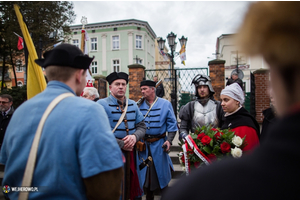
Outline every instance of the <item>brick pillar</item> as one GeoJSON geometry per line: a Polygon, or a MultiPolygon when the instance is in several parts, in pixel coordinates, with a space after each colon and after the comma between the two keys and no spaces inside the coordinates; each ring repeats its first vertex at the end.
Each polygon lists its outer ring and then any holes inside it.
{"type": "Polygon", "coordinates": [[[213,88],[215,92],[214,96],[215,100],[221,101],[220,100],[220,94],[222,90],[225,86],[225,68],[224,63],[225,65],[225,60],[215,59],[208,62],[210,74],[209,75],[211,79],[213,88]]]}
{"type": "Polygon", "coordinates": [[[99,99],[106,98],[108,95],[108,88],[107,90],[108,82],[106,80],[106,76],[102,75],[97,75],[93,77],[95,78],[94,88],[95,87],[97,89],[100,96],[99,99]]]}
{"type": "Polygon", "coordinates": [[[135,64],[133,64],[128,66],[129,70],[129,99],[131,99],[135,101],[138,101],[142,96],[142,94],[140,90],[140,82],[144,80],[145,68],[143,65],[135,64]]]}
{"type": "Polygon", "coordinates": [[[253,72],[253,73],[255,77],[255,87],[256,85],[255,92],[255,103],[256,115],[256,119],[258,123],[262,123],[263,119],[263,116],[262,111],[270,107],[270,98],[268,93],[269,79],[269,70],[267,69],[260,69],[253,72]]]}

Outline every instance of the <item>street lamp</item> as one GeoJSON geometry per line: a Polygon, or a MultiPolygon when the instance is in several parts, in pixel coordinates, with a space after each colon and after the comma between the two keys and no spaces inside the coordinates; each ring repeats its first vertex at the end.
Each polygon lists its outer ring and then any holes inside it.
{"type": "MultiPolygon", "coordinates": [[[[168,34],[167,37],[168,42],[171,53],[169,54],[171,61],[171,75],[170,79],[172,82],[171,101],[176,118],[177,116],[177,81],[176,72],[174,69],[174,57],[180,55],[178,54],[180,53],[176,52],[177,42],[175,41],[177,36],[172,32],[168,34]]],[[[161,38],[157,41],[160,49],[161,50],[163,51],[165,46],[165,40],[164,40],[160,37],[161,38]]],[[[187,39],[183,35],[179,40],[181,47],[184,45],[186,48],[187,39]]]]}

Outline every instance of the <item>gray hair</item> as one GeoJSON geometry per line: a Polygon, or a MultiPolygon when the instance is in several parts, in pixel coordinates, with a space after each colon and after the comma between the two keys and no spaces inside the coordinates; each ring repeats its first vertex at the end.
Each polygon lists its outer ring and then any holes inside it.
{"type": "Polygon", "coordinates": [[[95,98],[99,98],[100,95],[99,94],[97,89],[93,87],[86,87],[85,86],[84,91],[88,91],[89,95],[92,96],[93,96],[94,94],[95,98]]]}

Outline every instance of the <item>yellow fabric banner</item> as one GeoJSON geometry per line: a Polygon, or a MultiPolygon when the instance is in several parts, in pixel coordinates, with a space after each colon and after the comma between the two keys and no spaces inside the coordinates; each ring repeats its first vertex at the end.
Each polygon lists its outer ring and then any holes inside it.
{"type": "Polygon", "coordinates": [[[23,36],[24,41],[26,44],[28,52],[28,56],[27,81],[27,99],[29,99],[33,97],[37,94],[43,91],[46,87],[47,86],[45,78],[41,67],[35,63],[35,60],[38,59],[38,58],[33,42],[29,33],[26,25],[23,19],[23,17],[19,9],[20,7],[16,4],[14,4],[14,7],[23,36]]]}

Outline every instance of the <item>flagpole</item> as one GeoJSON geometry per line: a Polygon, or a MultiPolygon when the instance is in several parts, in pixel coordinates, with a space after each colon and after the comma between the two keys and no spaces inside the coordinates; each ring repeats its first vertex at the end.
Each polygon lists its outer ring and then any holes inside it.
{"type": "Polygon", "coordinates": [[[14,32],[13,33],[19,37],[23,38],[21,36],[14,32]]]}
{"type": "MultiPolygon", "coordinates": [[[[81,38],[81,49],[84,54],[85,52],[85,41],[86,43],[85,38],[85,34],[86,34],[85,30],[85,26],[87,23],[87,18],[83,16],[81,20],[82,25],[81,38]]],[[[88,72],[90,75],[91,77],[92,75],[92,74],[90,69],[89,67],[88,72]]]]}

